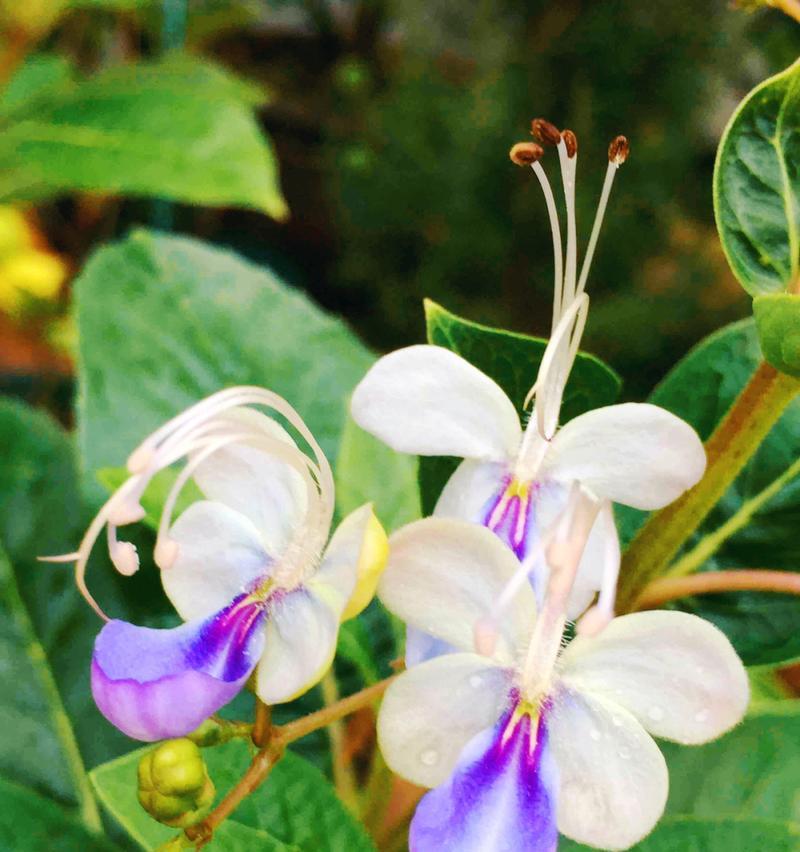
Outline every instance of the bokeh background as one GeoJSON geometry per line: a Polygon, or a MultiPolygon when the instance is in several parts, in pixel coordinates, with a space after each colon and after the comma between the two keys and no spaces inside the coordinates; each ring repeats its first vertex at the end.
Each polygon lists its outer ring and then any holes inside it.
{"type": "MultiPolygon", "coordinates": [[[[753,85],[791,63],[800,52],[800,27],[775,9],[749,11],[720,0],[562,0],[469,0],[364,0],[360,2],[228,0],[123,0],[69,4],[54,17],[57,2],[7,3],[0,69],[7,79],[30,52],[47,52],[67,59],[76,74],[90,74],[115,64],[152,58],[177,45],[207,57],[264,88],[270,98],[257,116],[277,155],[280,183],[292,215],[281,223],[258,212],[164,203],[100,193],[67,193],[37,204],[3,209],[0,233],[0,389],[69,416],[74,338],[68,312],[70,279],[95,247],[139,224],[193,234],[272,265],[284,278],[345,319],[373,347],[381,351],[423,339],[421,299],[427,295],[464,316],[521,331],[546,334],[550,309],[552,257],[544,205],[534,177],[513,167],[506,154],[511,143],[526,137],[529,119],[538,114],[575,130],[581,143],[577,193],[579,223],[585,240],[600,189],[609,138],[622,131],[631,139],[632,155],[618,178],[589,286],[594,301],[585,344],[623,374],[627,398],[641,398],[689,346],[715,327],[749,313],[748,301],[727,268],[714,227],[710,184],[716,143],[736,103],[753,85]],[[37,253],[17,257],[20,242],[37,253]],[[20,237],[20,212],[29,233],[20,237]]],[[[555,157],[546,165],[556,180],[555,157]]]]}

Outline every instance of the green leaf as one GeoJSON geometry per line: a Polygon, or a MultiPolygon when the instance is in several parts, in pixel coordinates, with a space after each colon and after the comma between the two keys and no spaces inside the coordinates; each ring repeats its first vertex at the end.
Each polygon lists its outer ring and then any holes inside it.
{"type": "Polygon", "coordinates": [[[798,122],[800,111],[800,61],[783,72],[767,80],[752,91],[737,109],[724,133],[718,149],[714,178],[714,197],[717,225],[725,252],[733,271],[745,290],[753,295],[782,291],[798,280],[800,269],[800,129],[798,122]]]}
{"type": "Polygon", "coordinates": [[[758,296],[753,301],[754,315],[765,360],[780,371],[796,377],[800,377],[800,296],[786,293],[775,293],[758,296]]]}
{"type": "Polygon", "coordinates": [[[417,470],[416,458],[395,452],[356,425],[349,416],[345,422],[340,444],[335,472],[338,511],[342,517],[368,502],[373,502],[375,513],[388,532],[393,530],[420,517],[419,497],[416,484],[417,470]]]}
{"type": "MultiPolygon", "coordinates": [[[[51,768],[44,760],[38,767],[33,760],[18,758],[19,767],[37,771],[37,777],[13,773],[13,777],[66,800],[88,799],[68,725],[63,716],[66,708],[85,765],[103,761],[130,747],[130,741],[110,725],[96,709],[90,692],[89,671],[93,642],[102,624],[77,592],[71,565],[39,563],[35,556],[75,551],[87,517],[81,503],[72,442],[47,416],[11,400],[0,400],[0,541],[11,559],[15,575],[3,583],[3,603],[15,615],[4,625],[9,642],[16,636],[23,643],[14,655],[4,656],[9,666],[21,665],[24,656],[31,657],[28,688],[6,695],[6,713],[13,714],[14,701],[24,701],[31,726],[25,740],[31,749],[34,718],[41,720],[42,730],[50,717],[51,738],[40,742],[43,751],[64,752],[63,772],[53,765],[52,786],[46,787],[51,768]],[[33,714],[37,702],[42,711],[33,714]],[[64,785],[69,773],[69,789],[64,785]]],[[[153,577],[122,578],[101,560],[92,560],[88,581],[101,602],[116,616],[136,620],[153,610],[151,595],[145,597],[141,612],[137,606],[143,588],[152,589],[153,577]]],[[[0,730],[0,754],[4,755],[1,771],[12,775],[8,763],[20,745],[21,731],[5,721],[0,730]]]]}
{"type": "Polygon", "coordinates": [[[28,56],[0,93],[0,116],[4,116],[54,87],[70,81],[73,76],[73,68],[66,59],[58,55],[42,53],[28,56]]]}
{"type": "MultiPolygon", "coordinates": [[[[674,815],[689,815],[703,819],[730,818],[788,821],[800,826],[800,800],[797,795],[800,784],[800,701],[779,701],[749,716],[731,732],[720,739],[699,747],[687,747],[674,744],[662,744],[670,770],[670,792],[667,812],[674,815]]],[[[772,849],[767,843],[750,847],[772,849]]]]}
{"type": "MultiPolygon", "coordinates": [[[[800,827],[790,823],[774,821],[740,819],[733,817],[725,819],[696,819],[688,817],[665,818],[645,840],[631,848],[631,852],[750,852],[757,849],[769,850],[769,852],[796,852],[800,844],[800,827]]],[[[571,850],[582,850],[590,848],[567,840],[562,840],[558,848],[564,852],[571,850]]]]}
{"type": "MultiPolygon", "coordinates": [[[[752,319],[732,324],[706,338],[674,368],[652,394],[651,401],[670,410],[693,425],[703,439],[707,439],[762,360],[757,335],[752,319]]],[[[800,656],[800,598],[786,595],[738,592],[724,595],[704,595],[678,602],[681,608],[709,619],[726,632],[746,664],[753,665],[783,662],[800,656]]],[[[730,537],[702,569],[761,568],[797,571],[800,564],[800,538],[796,535],[800,522],[800,477],[789,479],[755,515],[747,526],[730,537]]],[[[767,438],[690,542],[691,547],[704,535],[718,528],[749,500],[776,481],[800,455],[800,397],[790,404],[767,438]]],[[[623,538],[628,541],[646,515],[625,508],[618,512],[623,538]]]]}
{"type": "MultiPolygon", "coordinates": [[[[207,848],[212,851],[262,849],[304,852],[371,852],[374,847],[362,828],[348,813],[323,775],[306,761],[288,751],[275,766],[264,784],[242,802],[230,818],[220,825],[207,848]],[[252,832],[257,832],[263,845],[256,845],[252,832]]],[[[91,777],[102,803],[134,840],[145,849],[153,849],[176,833],[155,822],[141,809],[136,798],[136,766],[147,749],[140,749],[92,770],[91,777]]],[[[218,800],[240,779],[250,762],[253,753],[242,741],[232,741],[221,746],[203,750],[209,772],[218,790],[218,800]]]]}
{"type": "MultiPolygon", "coordinates": [[[[533,383],[547,344],[546,340],[488,327],[457,316],[431,300],[425,300],[425,310],[428,342],[454,351],[497,382],[519,411],[523,411],[525,398],[533,383]]],[[[577,357],[564,395],[561,420],[565,422],[586,411],[613,403],[618,397],[622,381],[615,372],[596,357],[580,352],[577,357]]],[[[443,487],[457,465],[457,459],[420,459],[420,485],[423,514],[430,514],[443,487]]]]}
{"type": "Polygon", "coordinates": [[[118,848],[100,836],[89,832],[57,805],[32,791],[0,778],[0,837],[3,849],[15,852],[91,852],[112,852],[118,848]]]}
{"type": "Polygon", "coordinates": [[[81,190],[161,197],[205,205],[237,205],[257,209],[281,218],[287,211],[278,186],[275,159],[269,142],[261,135],[252,110],[263,99],[258,90],[206,61],[175,53],[157,62],[115,67],[84,81],[54,85],[5,114],[0,126],[0,200],[50,197],[66,191],[81,190]]]}
{"type": "Polygon", "coordinates": [[[78,325],[80,334],[80,397],[78,411],[80,442],[87,474],[122,463],[129,453],[148,433],[187,406],[220,389],[234,385],[257,384],[274,390],[296,407],[333,462],[345,420],[347,396],[369,367],[373,358],[342,322],[327,315],[300,293],[284,285],[274,274],[226,252],[187,238],[137,232],[122,242],[102,249],[93,256],[76,283],[78,325]]]}

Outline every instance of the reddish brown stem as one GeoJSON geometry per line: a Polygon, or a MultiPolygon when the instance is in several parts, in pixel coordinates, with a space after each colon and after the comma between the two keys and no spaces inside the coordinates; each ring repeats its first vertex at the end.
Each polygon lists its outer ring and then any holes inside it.
{"type": "Polygon", "coordinates": [[[648,585],[636,601],[632,609],[639,610],[653,609],[671,601],[700,594],[740,591],[760,591],[800,595],[800,574],[785,571],[750,569],[737,569],[702,573],[685,576],[667,577],[659,578],[648,585]]]}

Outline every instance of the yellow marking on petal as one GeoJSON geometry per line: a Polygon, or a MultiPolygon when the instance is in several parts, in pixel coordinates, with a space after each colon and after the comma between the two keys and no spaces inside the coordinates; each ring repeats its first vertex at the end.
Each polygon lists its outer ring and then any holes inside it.
{"type": "Polygon", "coordinates": [[[520,480],[515,477],[511,480],[506,489],[505,493],[505,497],[509,499],[516,496],[523,500],[527,500],[530,488],[530,482],[524,480],[520,480]]]}
{"type": "Polygon", "coordinates": [[[375,594],[378,582],[387,562],[389,549],[388,540],[385,530],[373,512],[371,511],[365,526],[363,538],[357,566],[357,576],[355,588],[342,614],[342,621],[355,617],[369,604],[375,594]]]}

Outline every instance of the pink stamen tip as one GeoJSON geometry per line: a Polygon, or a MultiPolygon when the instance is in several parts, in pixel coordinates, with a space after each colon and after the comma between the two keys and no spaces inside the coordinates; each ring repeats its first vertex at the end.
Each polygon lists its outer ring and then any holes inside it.
{"type": "Polygon", "coordinates": [[[127,467],[130,473],[135,474],[144,471],[151,463],[155,454],[153,448],[146,444],[139,447],[131,453],[127,461],[127,467]]]}
{"type": "Polygon", "coordinates": [[[135,546],[129,542],[117,542],[110,552],[111,559],[117,571],[125,576],[130,576],[136,573],[139,567],[139,557],[135,546]]]}
{"type": "Polygon", "coordinates": [[[477,652],[484,656],[493,656],[497,645],[498,633],[494,622],[488,618],[482,618],[476,622],[473,633],[474,643],[477,652]]]}
{"type": "Polygon", "coordinates": [[[577,623],[576,628],[578,634],[582,636],[592,637],[597,635],[605,629],[613,618],[613,613],[599,606],[595,605],[588,610],[577,623]]]}
{"type": "Polygon", "coordinates": [[[114,507],[109,513],[108,519],[110,523],[116,526],[123,526],[141,521],[146,515],[144,507],[138,502],[125,501],[114,507]]]}
{"type": "Polygon", "coordinates": [[[154,560],[157,566],[162,570],[166,570],[172,567],[177,559],[179,552],[179,546],[177,542],[170,538],[165,537],[158,540],[154,550],[154,560]]]}

